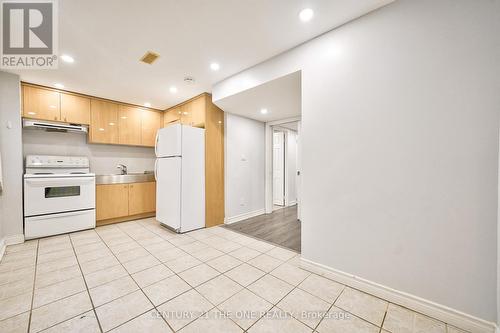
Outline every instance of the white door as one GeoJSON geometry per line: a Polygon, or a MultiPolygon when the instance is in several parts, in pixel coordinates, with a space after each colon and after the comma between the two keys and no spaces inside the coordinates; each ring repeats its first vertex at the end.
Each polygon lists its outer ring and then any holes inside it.
{"type": "Polygon", "coordinates": [[[156,162],[156,186],[157,190],[156,201],[156,219],[161,223],[175,230],[179,230],[181,225],[181,157],[171,157],[167,158],[159,158],[156,162]]]}
{"type": "Polygon", "coordinates": [[[172,125],[158,130],[156,139],[155,150],[156,156],[161,158],[162,157],[181,156],[182,152],[182,125],[178,124],[172,125]]]}
{"type": "Polygon", "coordinates": [[[297,132],[288,129],[286,137],[286,159],[285,164],[286,168],[285,177],[286,181],[285,192],[285,205],[289,206],[297,204],[297,132]]]}
{"type": "Polygon", "coordinates": [[[297,130],[298,128],[297,135],[297,173],[296,186],[297,208],[297,216],[300,221],[301,219],[301,205],[300,201],[301,189],[301,166],[302,168],[301,162],[302,164],[301,157],[302,152],[301,149],[301,122],[299,121],[297,125],[297,130]]]}
{"type": "Polygon", "coordinates": [[[274,132],[273,137],[273,204],[282,206],[285,204],[284,199],[285,190],[284,171],[285,163],[284,161],[285,157],[284,144],[285,132],[274,132]]]}

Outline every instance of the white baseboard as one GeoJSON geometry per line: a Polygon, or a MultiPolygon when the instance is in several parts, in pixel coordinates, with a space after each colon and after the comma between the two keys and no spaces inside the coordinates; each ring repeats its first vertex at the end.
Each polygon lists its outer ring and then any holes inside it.
{"type": "Polygon", "coordinates": [[[473,316],[428,300],[400,291],[379,284],[329,267],[303,258],[301,258],[301,267],[306,270],[310,271],[322,276],[386,300],[442,321],[456,327],[475,333],[499,333],[496,324],[473,316]]]}
{"type": "Polygon", "coordinates": [[[1,261],[5,252],[6,248],[5,239],[0,239],[0,261],[1,261]]]}
{"type": "Polygon", "coordinates": [[[23,233],[18,235],[14,235],[5,237],[2,239],[0,239],[0,260],[2,259],[4,254],[5,254],[6,248],[9,245],[19,244],[24,242],[24,237],[23,233]]]}
{"type": "Polygon", "coordinates": [[[24,242],[24,234],[20,234],[16,235],[13,235],[5,237],[5,244],[8,245],[20,244],[24,242]]]}
{"type": "Polygon", "coordinates": [[[225,220],[225,224],[230,224],[244,220],[250,218],[260,215],[265,214],[265,208],[249,212],[226,218],[225,220]]]}

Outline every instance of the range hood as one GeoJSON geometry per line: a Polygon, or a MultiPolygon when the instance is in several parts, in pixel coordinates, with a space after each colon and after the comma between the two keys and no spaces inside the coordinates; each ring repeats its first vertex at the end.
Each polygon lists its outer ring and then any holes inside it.
{"type": "Polygon", "coordinates": [[[75,132],[87,134],[88,130],[87,126],[81,125],[76,125],[60,123],[36,120],[24,119],[23,122],[23,128],[29,128],[42,129],[47,131],[60,132],[75,132]]]}

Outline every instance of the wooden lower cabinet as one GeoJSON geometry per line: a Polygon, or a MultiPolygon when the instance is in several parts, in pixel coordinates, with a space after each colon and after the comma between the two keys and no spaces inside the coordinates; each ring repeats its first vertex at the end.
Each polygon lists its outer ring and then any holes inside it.
{"type": "Polygon", "coordinates": [[[129,198],[128,191],[128,184],[112,184],[108,185],[96,185],[96,220],[102,220],[126,216],[128,215],[129,198]]]}
{"type": "Polygon", "coordinates": [[[146,182],[144,183],[134,183],[129,185],[129,204],[128,211],[129,215],[135,215],[145,213],[154,212],[156,204],[156,182],[146,182]]]}
{"type": "Polygon", "coordinates": [[[145,182],[143,183],[119,184],[102,184],[96,185],[96,215],[97,225],[101,225],[106,224],[125,221],[148,216],[154,216],[156,208],[156,182],[145,182]]]}

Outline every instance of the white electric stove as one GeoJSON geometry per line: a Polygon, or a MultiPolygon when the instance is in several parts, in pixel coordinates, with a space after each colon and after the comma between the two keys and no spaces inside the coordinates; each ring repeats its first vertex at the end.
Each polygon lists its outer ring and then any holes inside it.
{"type": "Polygon", "coordinates": [[[26,239],[38,238],[81,230],[95,228],[95,174],[90,173],[89,161],[87,157],[75,156],[62,156],[28,155],[25,162],[24,187],[24,230],[26,239]]]}

